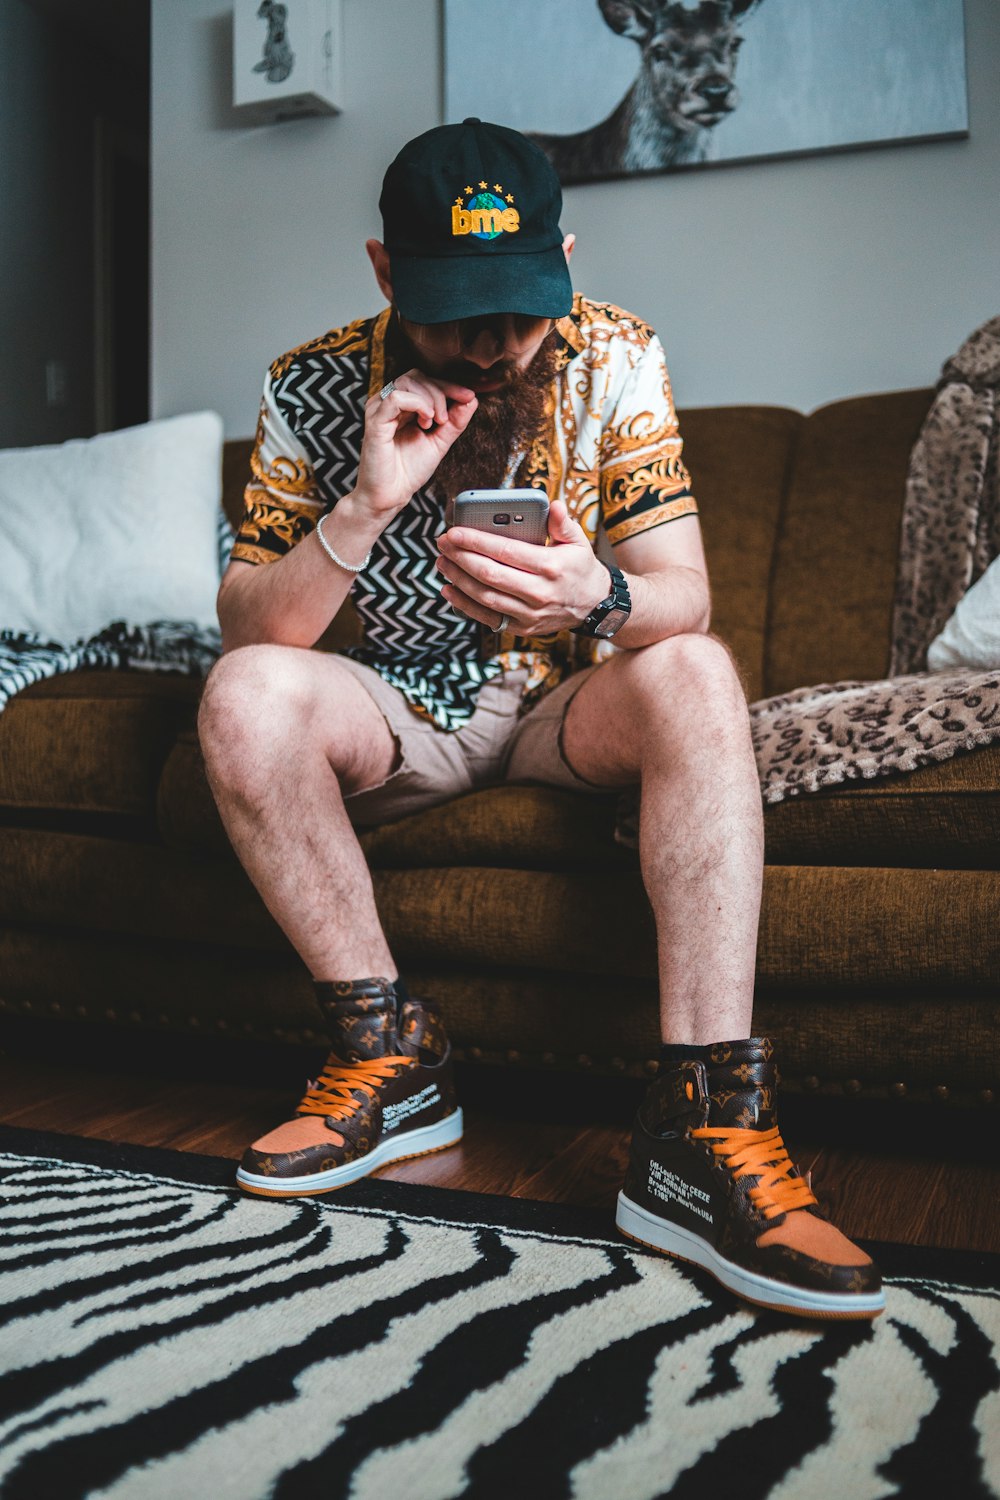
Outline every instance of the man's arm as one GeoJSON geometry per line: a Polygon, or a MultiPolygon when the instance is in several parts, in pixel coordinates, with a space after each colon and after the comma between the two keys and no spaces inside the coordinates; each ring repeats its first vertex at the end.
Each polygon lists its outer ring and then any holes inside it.
{"type": "MultiPolygon", "coordinates": [[[[325,553],[315,530],[275,561],[262,566],[239,560],[231,560],[221,581],[217,603],[224,653],[245,645],[268,643],[311,648],[333,619],[350,590],[355,574],[335,566],[325,553]]],[[[341,558],[354,565],[361,562],[383,528],[358,507],[354,493],[343,498],[324,521],[324,537],[341,558]]]]}
{"type": "Polygon", "coordinates": [[[614,636],[615,643],[626,648],[642,646],[678,634],[707,632],[710,621],[710,592],[700,526],[696,515],[687,515],[661,525],[618,544],[614,549],[614,561],[627,578],[632,599],[632,613],[614,636]]]}
{"type": "MultiPolygon", "coordinates": [[[[358,565],[394,517],[432,475],[477,408],[476,396],[468,388],[433,379],[415,370],[398,378],[385,400],[375,395],[367,402],[358,476],[354,490],[338,501],[323,523],[323,534],[330,547],[349,564],[358,565]]],[[[221,583],[217,605],[225,652],[244,645],[268,643],[311,648],[327,628],[353,584],[354,573],[335,566],[314,531],[281,556],[265,564],[231,560],[221,583]]]]}

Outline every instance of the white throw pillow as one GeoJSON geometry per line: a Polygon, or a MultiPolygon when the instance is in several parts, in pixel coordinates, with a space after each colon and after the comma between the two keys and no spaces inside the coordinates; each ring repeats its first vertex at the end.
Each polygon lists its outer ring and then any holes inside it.
{"type": "Polygon", "coordinates": [[[212,412],[200,412],[58,445],[0,451],[0,627],[32,631],[57,642],[73,642],[93,635],[117,619],[138,626],[160,620],[191,621],[200,625],[217,625],[215,605],[219,574],[216,528],[221,498],[222,420],[212,412]]]}
{"type": "Polygon", "coordinates": [[[987,670],[1000,667],[1000,558],[996,558],[963,597],[945,626],[928,648],[928,666],[931,671],[942,671],[957,666],[967,666],[987,670]]]}

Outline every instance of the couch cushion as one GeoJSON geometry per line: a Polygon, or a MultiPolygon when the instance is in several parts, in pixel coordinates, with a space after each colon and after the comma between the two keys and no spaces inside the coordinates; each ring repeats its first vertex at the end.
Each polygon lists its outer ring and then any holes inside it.
{"type": "MultiPolygon", "coordinates": [[[[930,988],[977,989],[995,1000],[1000,979],[999,875],[994,871],[770,866],[766,871],[757,966],[760,984],[793,993],[816,986],[841,994],[853,989],[894,991],[915,996],[930,988]]],[[[402,963],[532,973],[573,973],[608,977],[610,1001],[616,983],[627,978],[652,979],[657,972],[654,922],[638,870],[621,870],[611,879],[596,879],[593,873],[473,867],[381,869],[374,872],[375,897],[391,948],[402,963]]],[[[52,831],[0,827],[0,924],[174,941],[190,949],[195,964],[200,947],[227,947],[239,953],[288,954],[288,942],[238,865],[189,858],[154,845],[52,831]]]]}
{"type": "Polygon", "coordinates": [[[881,865],[995,870],[1000,868],[1000,745],[990,745],[915,772],[866,782],[847,783],[770,806],[765,811],[766,861],[772,865],[881,865]]]}
{"type": "Polygon", "coordinates": [[[166,758],[179,730],[194,721],[201,682],[175,673],[89,672],[66,674],[31,685],[14,696],[0,715],[0,810],[36,809],[138,816],[153,821],[157,787],[166,758]]]}
{"type": "Polygon", "coordinates": [[[764,692],[769,695],[808,685],[848,679],[872,680],[882,678],[888,670],[891,624],[901,517],[910,453],[931,401],[931,391],[919,390],[856,398],[821,407],[804,422],[777,545],[770,593],[771,610],[765,661],[764,692]]]}
{"type": "MultiPolygon", "coordinates": [[[[850,783],[767,807],[764,814],[768,865],[793,864],[1000,869],[1000,745],[986,747],[920,771],[864,783],[850,783]]],[[[613,841],[617,799],[533,786],[501,786],[477,792],[362,834],[360,842],[373,869],[413,869],[481,866],[522,870],[595,871],[634,868],[638,856],[613,841]]],[[[158,801],[159,828],[167,847],[183,852],[234,857],[207,784],[196,733],[182,732],[165,765],[158,801]]]]}
{"type": "Polygon", "coordinates": [[[698,501],[712,589],[713,610],[712,629],[728,643],[737,659],[751,700],[762,695],[768,588],[779,518],[795,443],[804,420],[800,413],[779,407],[726,407],[683,410],[678,419],[698,501]]]}

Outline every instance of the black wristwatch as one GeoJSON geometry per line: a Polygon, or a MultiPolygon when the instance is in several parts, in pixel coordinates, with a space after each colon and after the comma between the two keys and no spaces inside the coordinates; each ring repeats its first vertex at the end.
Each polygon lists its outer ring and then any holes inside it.
{"type": "Polygon", "coordinates": [[[618,568],[610,564],[605,564],[609,571],[611,582],[611,592],[606,598],[599,602],[582,623],[574,628],[574,633],[606,639],[612,638],[629,617],[631,610],[631,598],[625,577],[618,568]]]}

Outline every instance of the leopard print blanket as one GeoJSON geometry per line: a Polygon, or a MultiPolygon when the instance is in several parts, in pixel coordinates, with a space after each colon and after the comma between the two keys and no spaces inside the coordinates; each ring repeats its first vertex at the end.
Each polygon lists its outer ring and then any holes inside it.
{"type": "Polygon", "coordinates": [[[944,366],[936,395],[912,454],[902,524],[889,671],[892,676],[925,670],[927,650],[963,597],[1000,551],[1000,316],[977,330],[944,366]]]}
{"type": "MultiPolygon", "coordinates": [[[[934,400],[912,454],[902,519],[889,678],[871,682],[847,681],[806,687],[749,705],[754,749],[765,803],[774,803],[840,783],[912,771],[1000,739],[1000,670],[957,669],[935,675],[926,671],[926,651],[960,600],[1000,550],[1000,316],[980,327],[944,367],[934,400]]],[[[615,838],[632,847],[637,846],[638,798],[632,792],[621,799],[615,838]]]]}
{"type": "Polygon", "coordinates": [[[940,674],[916,673],[873,682],[844,682],[807,688],[750,705],[751,728],[764,801],[772,803],[838,783],[912,771],[1000,738],[1000,669],[988,672],[958,670],[940,674]]]}

